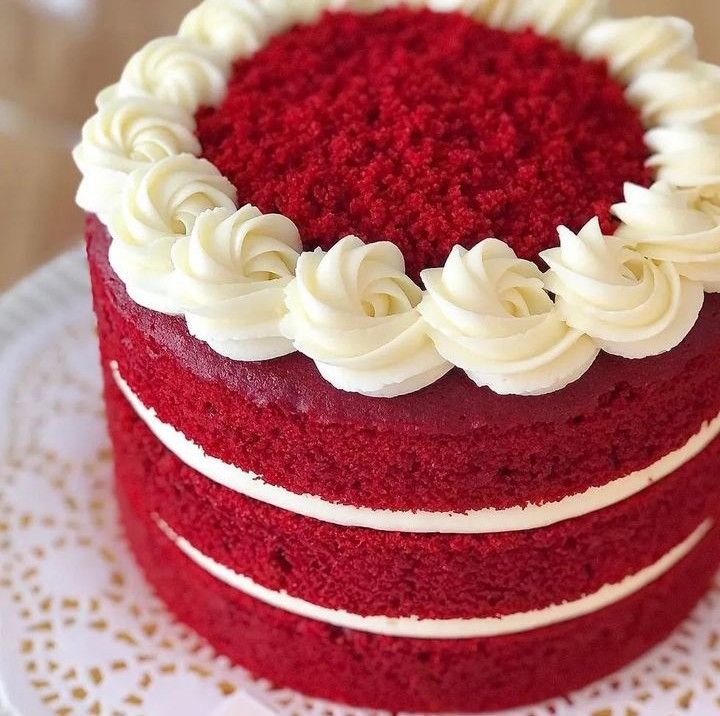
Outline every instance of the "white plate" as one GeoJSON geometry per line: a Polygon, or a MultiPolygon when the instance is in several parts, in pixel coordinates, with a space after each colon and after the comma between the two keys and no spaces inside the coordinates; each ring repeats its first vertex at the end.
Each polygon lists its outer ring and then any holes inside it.
{"type": "MultiPolygon", "coordinates": [[[[140,576],[120,533],[112,494],[109,446],[104,427],[94,330],[84,258],[79,249],[56,260],[0,298],[0,714],[16,716],[73,716],[84,714],[130,716],[381,716],[311,700],[253,679],[217,655],[200,637],[174,621],[140,576]]],[[[720,713],[720,587],[716,587],[680,629],[664,644],[617,675],[569,697],[538,706],[507,712],[507,716],[709,716],[720,713]]]]}

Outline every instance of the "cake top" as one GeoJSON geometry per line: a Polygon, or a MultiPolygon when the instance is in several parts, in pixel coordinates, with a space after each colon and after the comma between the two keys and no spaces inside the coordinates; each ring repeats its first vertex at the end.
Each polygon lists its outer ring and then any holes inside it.
{"type": "Polygon", "coordinates": [[[200,111],[197,130],[204,155],[238,188],[238,204],[252,203],[265,213],[279,212],[292,219],[301,233],[305,250],[328,249],[346,235],[391,241],[403,252],[407,273],[416,280],[423,269],[441,266],[455,244],[469,249],[486,237],[496,237],[508,243],[521,258],[536,260],[540,251],[558,245],[557,227],[562,224],[577,232],[595,215],[607,234],[617,227],[610,207],[622,199],[624,182],[647,185],[650,179],[640,113],[625,100],[622,84],[611,78],[603,62],[585,60],[556,41],[527,31],[510,32],[478,23],[458,13],[439,14],[403,8],[370,15],[326,14],[314,25],[298,27],[276,38],[252,57],[235,63],[226,98],[219,108],[200,111]]]}
{"type": "Polygon", "coordinates": [[[84,176],[77,201],[107,224],[111,237],[110,262],[134,301],[147,308],[186,316],[189,332],[232,360],[269,360],[296,350],[313,359],[322,375],[339,389],[388,398],[424,388],[457,365],[478,385],[504,394],[535,395],[560,389],[585,374],[600,350],[634,359],[669,351],[687,336],[701,311],[704,291],[720,288],[720,69],[698,62],[691,27],[677,18],[606,19],[599,0],[393,1],[206,0],[182,22],[179,36],[153,41],[130,60],[118,84],[99,94],[97,114],[87,122],[75,158],[84,176]]]}

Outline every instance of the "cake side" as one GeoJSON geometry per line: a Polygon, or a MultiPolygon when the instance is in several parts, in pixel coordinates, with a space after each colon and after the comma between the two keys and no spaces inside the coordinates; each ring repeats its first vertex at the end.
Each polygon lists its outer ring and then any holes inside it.
{"type": "MultiPolygon", "coordinates": [[[[302,516],[252,500],[195,472],[159,443],[119,389],[111,364],[119,358],[123,366],[139,361],[143,375],[151,379],[166,372],[161,366],[168,343],[152,344],[145,339],[143,351],[128,342],[136,328],[116,321],[122,306],[122,287],[108,275],[109,268],[91,235],[90,254],[108,401],[116,443],[125,445],[130,459],[142,460],[135,472],[146,474],[136,488],[136,498],[145,513],[156,514],[208,556],[272,589],[286,591],[320,605],[372,614],[418,614],[429,617],[480,617],[535,609],[581,597],[652,564],[714,514],[718,496],[714,476],[720,441],[715,439],[700,454],[630,499],[573,520],[563,520],[544,529],[473,535],[417,534],[346,528],[302,516]],[[489,572],[500,581],[484,579],[489,572]],[[128,446],[137,446],[134,458],[128,446]]],[[[192,372],[180,382],[190,386],[192,372]]],[[[153,320],[153,314],[131,306],[153,320]]],[[[219,411],[213,410],[215,425],[220,418],[219,411]]],[[[248,429],[247,419],[235,424],[248,429]]]]}

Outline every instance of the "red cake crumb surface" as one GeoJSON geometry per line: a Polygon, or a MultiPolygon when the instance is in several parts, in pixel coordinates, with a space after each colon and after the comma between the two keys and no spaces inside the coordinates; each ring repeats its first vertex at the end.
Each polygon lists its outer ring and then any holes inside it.
{"type": "Polygon", "coordinates": [[[330,246],[350,232],[366,240],[391,240],[402,249],[412,276],[425,267],[442,265],[453,244],[470,246],[491,235],[507,241],[526,259],[557,242],[556,227],[562,223],[576,230],[597,214],[608,232],[614,227],[608,208],[622,197],[623,181],[646,184],[650,177],[644,163],[647,156],[639,114],[624,101],[623,88],[609,77],[604,63],[585,61],[553,40],[528,32],[510,33],[488,27],[457,14],[393,10],[374,15],[328,14],[314,26],[296,28],[274,39],[256,55],[235,65],[227,99],[218,110],[203,110],[198,117],[198,132],[204,155],[238,186],[240,203],[251,202],[266,212],[279,211],[297,222],[306,248],[330,246]]]}

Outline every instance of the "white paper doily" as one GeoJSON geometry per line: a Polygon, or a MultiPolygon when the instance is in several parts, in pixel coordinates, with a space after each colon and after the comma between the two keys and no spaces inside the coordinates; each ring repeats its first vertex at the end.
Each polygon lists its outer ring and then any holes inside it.
{"type": "MultiPolygon", "coordinates": [[[[83,255],[79,249],[53,262],[0,298],[0,716],[256,716],[383,716],[375,712],[353,710],[311,700],[251,679],[246,673],[215,654],[200,637],[173,620],[142,579],[124,543],[117,521],[111,487],[110,450],[104,427],[95,336],[83,255]]],[[[720,713],[720,584],[667,642],[622,672],[574,695],[535,707],[506,712],[506,716],[708,716],[720,713]]]]}

